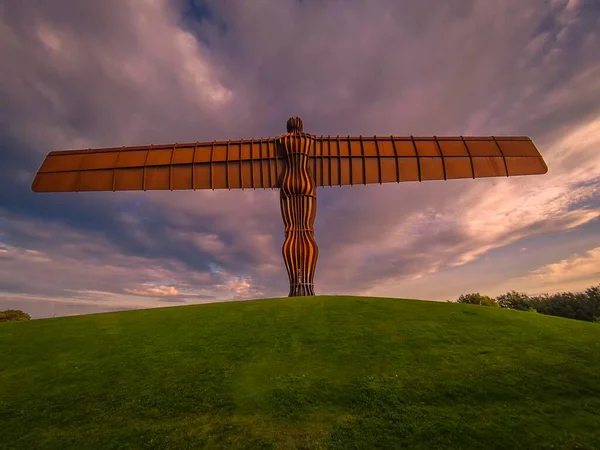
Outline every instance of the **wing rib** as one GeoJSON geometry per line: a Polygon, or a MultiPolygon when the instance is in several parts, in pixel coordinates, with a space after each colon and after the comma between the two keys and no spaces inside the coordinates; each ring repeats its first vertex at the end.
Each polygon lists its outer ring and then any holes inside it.
{"type": "MultiPolygon", "coordinates": [[[[337,159],[339,175],[336,185],[354,185],[353,168],[362,165],[363,184],[375,183],[439,180],[546,174],[549,169],[530,137],[513,136],[499,137],[494,136],[486,137],[441,137],[437,136],[427,137],[362,137],[315,137],[315,148],[319,145],[319,154],[313,153],[313,157],[320,159],[323,165],[322,172],[332,171],[333,159],[337,159]],[[338,154],[334,154],[330,149],[332,143],[337,144],[338,154]],[[340,149],[347,149],[347,155],[342,155],[340,149]]],[[[317,185],[324,186],[321,177],[317,177],[317,185]]]]}
{"type": "Polygon", "coordinates": [[[49,153],[43,162],[32,184],[32,191],[39,192],[115,191],[134,190],[230,189],[239,187],[264,188],[278,188],[278,169],[283,156],[275,139],[248,140],[203,142],[176,144],[55,151],[49,153]],[[254,155],[253,150],[258,142],[261,149],[260,155],[254,155]],[[231,152],[240,151],[239,158],[231,158],[231,152]],[[244,173],[250,174],[251,183],[245,182],[244,173]],[[266,156],[262,154],[262,145],[266,144],[266,156]],[[261,176],[256,176],[254,171],[260,168],[261,176]],[[263,175],[263,170],[268,171],[268,177],[263,175]],[[240,168],[233,169],[238,163],[240,168]]]}

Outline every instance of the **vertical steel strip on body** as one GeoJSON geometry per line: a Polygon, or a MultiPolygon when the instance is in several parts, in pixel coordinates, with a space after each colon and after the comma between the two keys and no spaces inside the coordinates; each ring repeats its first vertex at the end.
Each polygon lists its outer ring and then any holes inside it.
{"type": "Polygon", "coordinates": [[[295,221],[296,245],[298,249],[296,252],[296,267],[297,271],[296,285],[296,289],[298,289],[298,282],[301,280],[303,252],[301,239],[302,217],[302,205],[301,203],[303,199],[301,192],[303,187],[302,168],[302,157],[300,153],[302,142],[302,137],[288,137],[288,138],[293,149],[295,162],[295,175],[296,183],[299,184],[300,192],[293,197],[293,201],[295,208],[295,221]]]}
{"type": "MultiPolygon", "coordinates": [[[[317,143],[322,143],[320,139],[316,138],[313,149],[312,154],[310,157],[309,163],[312,167],[312,172],[316,183],[318,184],[317,179],[316,172],[317,174],[318,156],[318,147],[317,143]]],[[[321,156],[322,154],[322,146],[321,148],[321,156]]]]}
{"type": "MultiPolygon", "coordinates": [[[[324,170],[325,165],[324,160],[325,156],[324,151],[323,141],[321,140],[319,141],[320,145],[320,150],[319,148],[320,154],[320,165],[321,169],[320,172],[321,176],[321,180],[320,185],[323,186],[324,184],[324,170]]],[[[316,170],[315,173],[315,182],[317,181],[316,178],[316,170]]],[[[316,147],[316,144],[317,143],[312,144],[316,147]]],[[[316,152],[316,148],[315,149],[315,154],[316,152]]]]}

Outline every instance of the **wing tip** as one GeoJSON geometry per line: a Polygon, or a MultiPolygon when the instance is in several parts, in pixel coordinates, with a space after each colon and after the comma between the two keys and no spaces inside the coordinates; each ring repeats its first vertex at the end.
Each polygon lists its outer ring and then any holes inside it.
{"type": "Polygon", "coordinates": [[[38,187],[38,177],[37,174],[33,181],[31,185],[31,191],[34,192],[41,192],[38,187]]]}

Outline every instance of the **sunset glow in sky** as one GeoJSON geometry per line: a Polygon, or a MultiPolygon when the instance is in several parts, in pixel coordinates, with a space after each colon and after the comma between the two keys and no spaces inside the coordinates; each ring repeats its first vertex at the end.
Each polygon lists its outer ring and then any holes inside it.
{"type": "Polygon", "coordinates": [[[319,188],[315,233],[320,252],[314,286],[317,294],[386,296],[444,301],[472,291],[494,296],[513,289],[533,294],[581,290],[600,283],[600,5],[593,0],[414,1],[384,0],[269,0],[265,1],[57,0],[46,2],[23,0],[4,3],[0,17],[0,108],[0,309],[23,309],[34,318],[182,304],[286,296],[289,285],[281,253],[284,234],[277,190],[33,194],[29,186],[46,153],[55,150],[267,137],[283,134],[288,116],[301,116],[306,132],[318,135],[523,135],[532,137],[550,169],[543,176],[319,188]]]}

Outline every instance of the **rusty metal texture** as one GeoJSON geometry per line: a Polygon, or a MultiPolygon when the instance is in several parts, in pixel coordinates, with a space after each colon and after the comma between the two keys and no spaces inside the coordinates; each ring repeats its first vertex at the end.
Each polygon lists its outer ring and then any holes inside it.
{"type": "Polygon", "coordinates": [[[276,139],[254,139],[244,140],[160,145],[51,152],[44,161],[31,187],[36,192],[122,191],[127,190],[179,190],[202,189],[271,188],[276,188],[284,163],[283,155],[277,153],[276,139]]]}
{"type": "Polygon", "coordinates": [[[314,276],[318,255],[318,248],[314,236],[314,223],[316,216],[316,186],[308,165],[312,140],[310,136],[302,133],[302,124],[297,117],[288,121],[288,134],[279,138],[278,142],[284,150],[286,162],[280,185],[280,196],[281,212],[285,228],[285,238],[282,251],[290,283],[289,297],[314,295],[314,276]]]}
{"type": "Polygon", "coordinates": [[[312,169],[317,186],[333,186],[396,182],[440,180],[543,174],[547,172],[547,166],[530,138],[526,137],[356,137],[322,137],[314,137],[314,149],[312,155],[312,169]]]}
{"type": "Polygon", "coordinates": [[[285,239],[282,252],[290,284],[289,296],[314,295],[314,277],[319,251],[314,236],[314,223],[316,215],[316,187],[381,183],[545,174],[549,169],[530,138],[517,136],[501,137],[440,137],[316,136],[304,133],[302,122],[298,117],[288,119],[287,133],[275,138],[109,148],[50,152],[44,160],[32,184],[33,192],[70,192],[93,191],[223,189],[280,189],[281,212],[285,228],[285,239]]]}

